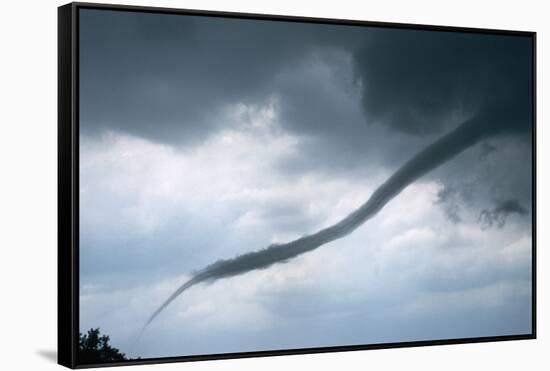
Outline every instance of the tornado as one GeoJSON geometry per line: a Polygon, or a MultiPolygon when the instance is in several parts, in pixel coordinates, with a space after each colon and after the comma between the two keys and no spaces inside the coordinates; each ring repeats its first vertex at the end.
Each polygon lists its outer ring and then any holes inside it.
{"type": "Polygon", "coordinates": [[[369,199],[353,212],[338,222],[313,234],[307,235],[286,243],[274,244],[260,250],[243,254],[231,259],[219,260],[197,272],[171,295],[154,311],[145,324],[142,331],[172,302],[185,291],[201,282],[212,282],[220,279],[234,276],[260,269],[267,268],[277,263],[284,263],[298,256],[318,248],[332,241],[345,237],[375,215],[389,202],[409,185],[424,175],[450,160],[479,141],[488,137],[511,131],[522,126],[518,124],[519,117],[511,112],[495,110],[489,112],[476,115],[423,149],[404,164],[373,192],[369,199]]]}

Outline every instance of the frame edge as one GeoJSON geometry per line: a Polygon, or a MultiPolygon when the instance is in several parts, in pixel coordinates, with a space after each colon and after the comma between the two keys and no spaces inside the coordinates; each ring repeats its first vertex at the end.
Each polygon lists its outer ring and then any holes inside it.
{"type": "Polygon", "coordinates": [[[400,23],[266,14],[158,7],[154,6],[124,5],[99,3],[74,2],[58,7],[58,364],[75,369],[204,361],[293,355],[326,353],[448,345],[470,344],[506,341],[537,340],[536,275],[536,148],[536,101],[537,97],[536,78],[536,31],[493,29],[407,23],[400,23]],[[431,30],[445,32],[458,32],[528,37],[532,39],[533,51],[532,71],[533,81],[533,146],[532,150],[533,162],[533,233],[532,332],[528,334],[449,339],[312,348],[281,349],[277,350],[150,358],[108,363],[82,364],[78,362],[78,336],[79,332],[78,293],[78,217],[78,172],[79,168],[78,151],[78,41],[78,9],[88,9],[129,11],[231,18],[365,26],[376,27],[431,30]]]}
{"type": "Polygon", "coordinates": [[[533,339],[537,339],[537,317],[538,313],[537,306],[537,283],[538,279],[537,274],[537,219],[538,221],[537,212],[537,33],[533,32],[531,36],[532,46],[532,115],[532,165],[532,239],[532,260],[531,264],[532,274],[532,324],[532,333],[533,339]]]}
{"type": "Polygon", "coordinates": [[[79,333],[74,308],[76,298],[75,294],[75,271],[74,230],[74,173],[74,94],[75,81],[74,76],[75,55],[74,51],[75,39],[74,28],[75,24],[74,13],[74,5],[71,3],[58,7],[58,152],[58,240],[57,303],[58,307],[57,328],[57,363],[70,368],[76,368],[76,353],[77,347],[75,334],[79,333]]]}
{"type": "Polygon", "coordinates": [[[259,13],[216,10],[203,10],[195,8],[180,8],[156,6],[134,5],[110,3],[99,3],[81,2],[77,1],[72,3],[77,8],[88,9],[139,12],[188,15],[228,18],[260,20],[291,22],[300,22],[323,24],[357,26],[381,27],[387,28],[428,30],[446,32],[459,32],[517,36],[532,36],[536,31],[524,30],[516,30],[491,28],[469,27],[439,25],[431,24],[373,21],[361,19],[337,18],[332,18],[308,16],[302,16],[267,13],[259,13]]]}

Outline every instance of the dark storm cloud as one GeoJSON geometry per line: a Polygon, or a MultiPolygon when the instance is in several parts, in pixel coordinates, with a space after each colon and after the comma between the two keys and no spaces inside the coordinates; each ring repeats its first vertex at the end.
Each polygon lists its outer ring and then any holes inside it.
{"type": "Polygon", "coordinates": [[[492,209],[486,209],[481,211],[479,217],[478,221],[482,229],[486,229],[495,226],[498,228],[503,228],[506,223],[508,216],[515,214],[519,216],[523,216],[527,215],[527,211],[525,207],[520,204],[517,200],[507,200],[502,202],[492,209]]]}
{"type": "Polygon", "coordinates": [[[377,29],[369,41],[355,57],[356,75],[363,85],[363,103],[368,122],[376,122],[407,133],[420,135],[440,130],[451,123],[454,115],[472,116],[489,107],[496,112],[504,107],[514,110],[516,115],[521,115],[523,119],[515,129],[529,131],[531,123],[530,111],[531,105],[531,41],[528,37],[514,36],[484,35],[469,33],[423,31],[419,30],[377,29]]]}
{"type": "MultiPolygon", "coordinates": [[[[321,55],[319,63],[304,67],[297,64],[292,71],[277,79],[274,86],[280,97],[279,111],[282,124],[286,130],[313,138],[309,143],[302,145],[299,157],[283,164],[283,169],[298,173],[315,169],[337,174],[343,171],[348,175],[359,173],[374,164],[386,167],[397,166],[413,153],[435,139],[444,132],[481,113],[489,120],[498,120],[498,110],[505,109],[518,119],[500,131],[508,136],[527,138],[531,130],[531,44],[529,38],[488,35],[366,28],[365,37],[357,48],[342,48],[339,53],[321,55]],[[349,82],[351,69],[355,74],[349,82]]],[[[486,142],[482,156],[488,155],[492,147],[486,142]]]]}
{"type": "Polygon", "coordinates": [[[358,41],[360,30],[356,28],[281,22],[272,22],[158,14],[83,10],[80,20],[81,54],[81,114],[84,132],[89,134],[105,128],[123,131],[149,139],[174,144],[198,140],[211,131],[220,127],[227,127],[228,123],[211,120],[224,104],[240,102],[253,103],[265,101],[274,92],[271,82],[278,72],[293,65],[317,49],[336,45],[348,47],[358,41]]]}

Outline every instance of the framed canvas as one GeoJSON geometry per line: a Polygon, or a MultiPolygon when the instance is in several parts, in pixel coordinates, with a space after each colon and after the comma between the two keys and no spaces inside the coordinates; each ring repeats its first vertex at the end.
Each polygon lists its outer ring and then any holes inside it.
{"type": "Polygon", "coordinates": [[[59,8],[59,133],[58,362],[70,368],[167,362],[527,339],[536,337],[535,162],[535,32],[527,32],[111,5],[72,3],[59,8]]]}

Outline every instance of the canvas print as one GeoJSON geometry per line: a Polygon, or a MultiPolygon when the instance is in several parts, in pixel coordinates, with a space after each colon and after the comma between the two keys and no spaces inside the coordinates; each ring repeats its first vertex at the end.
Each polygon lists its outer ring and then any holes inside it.
{"type": "Polygon", "coordinates": [[[532,333],[533,189],[533,38],[497,32],[466,32],[372,25],[338,24],[84,8],[79,10],[79,361],[86,364],[169,357],[523,335],[532,333]]]}

